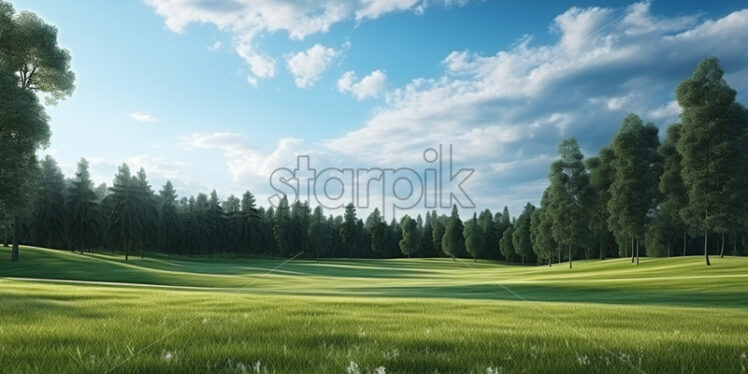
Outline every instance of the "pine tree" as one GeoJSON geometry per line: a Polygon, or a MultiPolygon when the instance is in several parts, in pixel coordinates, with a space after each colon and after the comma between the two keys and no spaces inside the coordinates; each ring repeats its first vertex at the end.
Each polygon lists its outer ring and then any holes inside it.
{"type": "Polygon", "coordinates": [[[463,233],[465,240],[465,249],[473,258],[475,263],[478,257],[484,249],[485,245],[485,240],[482,228],[481,228],[478,220],[477,213],[474,213],[473,218],[467,221],[464,228],[463,233]]]}
{"type": "Polygon", "coordinates": [[[441,246],[444,253],[452,257],[456,262],[456,257],[461,256],[465,251],[465,243],[463,235],[463,231],[464,229],[462,221],[460,219],[456,205],[453,205],[451,215],[447,223],[442,240],[442,244],[441,246]]]}
{"type": "Polygon", "coordinates": [[[629,114],[623,121],[620,129],[611,142],[611,147],[615,155],[614,167],[615,171],[613,182],[610,187],[610,199],[608,204],[609,218],[609,225],[615,229],[619,237],[631,239],[632,244],[632,262],[639,263],[639,253],[640,241],[644,239],[649,215],[654,207],[658,174],[658,168],[659,157],[656,150],[659,145],[658,130],[653,124],[644,125],[643,121],[635,114],[629,114]]]}
{"type": "Polygon", "coordinates": [[[550,203],[548,213],[553,222],[552,231],[554,239],[560,247],[568,247],[569,265],[572,268],[575,247],[585,241],[589,234],[589,208],[592,197],[587,173],[583,161],[583,157],[576,139],[570,138],[563,141],[558,148],[561,159],[551,165],[549,193],[550,203]]]}
{"type": "Polygon", "coordinates": [[[512,237],[513,233],[513,227],[510,225],[502,234],[499,245],[501,253],[505,258],[506,262],[510,262],[515,253],[513,245],[512,237]]]}
{"type": "Polygon", "coordinates": [[[717,58],[711,57],[700,62],[691,77],[680,83],[676,90],[675,96],[683,110],[681,115],[682,127],[677,145],[677,149],[682,158],[682,176],[689,198],[688,210],[683,212],[682,216],[689,225],[700,228],[704,233],[704,253],[706,265],[710,265],[708,242],[710,230],[724,234],[736,229],[736,225],[743,217],[735,211],[744,211],[745,166],[745,138],[746,134],[745,109],[735,102],[736,91],[731,88],[723,78],[724,73],[717,58]]]}
{"type": "Polygon", "coordinates": [[[527,203],[523,211],[517,219],[515,223],[512,235],[512,242],[514,250],[521,258],[522,263],[525,264],[525,259],[530,257],[534,254],[530,236],[530,221],[536,207],[529,203],[527,203]]]}
{"type": "Polygon", "coordinates": [[[75,178],[68,189],[68,199],[66,203],[67,211],[69,215],[67,234],[73,249],[79,249],[82,254],[84,249],[90,250],[94,240],[95,233],[99,229],[98,225],[99,221],[98,214],[99,210],[96,195],[93,190],[93,184],[90,178],[89,168],[89,164],[87,160],[81,159],[79,163],[75,178]]]}
{"type": "Polygon", "coordinates": [[[406,214],[401,221],[400,225],[402,232],[402,238],[399,243],[399,247],[402,253],[409,258],[416,253],[418,244],[419,237],[418,239],[417,223],[406,214]]]}
{"type": "Polygon", "coordinates": [[[356,223],[356,210],[353,203],[349,203],[345,208],[343,223],[340,229],[340,234],[341,243],[349,258],[352,259],[355,247],[356,223]]]}
{"type": "Polygon", "coordinates": [[[50,156],[46,156],[41,162],[37,196],[33,205],[33,229],[36,237],[35,242],[42,246],[53,248],[62,248],[66,247],[67,241],[65,230],[66,225],[65,214],[65,200],[64,196],[65,186],[64,176],[58,166],[56,161],[50,156]]]}

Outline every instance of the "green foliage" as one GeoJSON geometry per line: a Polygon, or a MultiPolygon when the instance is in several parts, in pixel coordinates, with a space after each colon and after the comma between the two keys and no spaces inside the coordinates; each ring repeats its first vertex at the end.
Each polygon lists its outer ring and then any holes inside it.
{"type": "Polygon", "coordinates": [[[682,213],[682,217],[689,225],[698,227],[705,233],[704,250],[707,264],[709,264],[708,251],[708,231],[725,233],[737,230],[744,217],[746,174],[746,116],[745,109],[735,101],[736,92],[723,79],[724,72],[721,68],[717,59],[712,57],[700,62],[690,78],[680,83],[676,90],[676,98],[683,109],[681,116],[682,126],[676,148],[682,157],[682,176],[689,198],[688,210],[682,213]]]}
{"type": "Polygon", "coordinates": [[[402,232],[402,238],[399,243],[399,247],[403,254],[409,257],[417,253],[419,239],[416,221],[412,219],[406,214],[401,221],[400,225],[402,232]]]}
{"type": "Polygon", "coordinates": [[[75,178],[68,189],[68,195],[66,205],[68,216],[67,223],[67,237],[73,249],[79,249],[82,253],[84,249],[90,250],[97,240],[96,233],[99,233],[101,219],[99,215],[99,208],[96,195],[93,189],[93,184],[90,178],[89,165],[88,160],[82,159],[79,163],[75,178]]]}
{"type": "Polygon", "coordinates": [[[521,257],[522,262],[524,264],[526,259],[531,259],[534,253],[532,248],[531,235],[531,218],[536,208],[532,204],[527,203],[523,211],[516,220],[512,234],[512,245],[516,254],[521,257]]]}
{"type": "Polygon", "coordinates": [[[473,258],[475,260],[480,256],[485,247],[485,238],[482,229],[479,224],[476,212],[474,213],[472,218],[466,222],[463,233],[465,240],[465,249],[473,258]]]}
{"type": "Polygon", "coordinates": [[[513,226],[510,225],[503,233],[499,243],[500,251],[504,257],[506,261],[511,262],[516,252],[515,252],[512,238],[513,232],[513,226]]]}
{"type": "Polygon", "coordinates": [[[451,214],[445,228],[441,246],[444,253],[452,257],[460,257],[465,251],[465,241],[463,235],[464,228],[457,209],[457,205],[453,205],[451,214]]]}
{"type": "Polygon", "coordinates": [[[552,258],[555,250],[559,248],[557,243],[553,240],[552,229],[553,222],[552,217],[547,216],[546,212],[548,212],[550,203],[547,189],[543,194],[540,208],[535,210],[531,216],[530,227],[530,237],[533,250],[538,258],[546,260],[550,266],[552,262],[552,258]]]}

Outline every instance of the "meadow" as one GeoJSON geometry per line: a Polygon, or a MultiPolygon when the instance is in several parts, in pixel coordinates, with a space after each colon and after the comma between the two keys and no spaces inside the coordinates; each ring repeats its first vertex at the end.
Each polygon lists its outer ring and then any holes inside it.
{"type": "Polygon", "coordinates": [[[702,257],[644,258],[637,267],[627,259],[578,261],[570,271],[567,263],[551,267],[508,265],[500,262],[442,259],[342,260],[274,259],[229,257],[195,258],[181,256],[133,257],[126,264],[120,256],[76,253],[22,246],[20,263],[9,263],[9,249],[0,247],[0,372],[63,373],[170,373],[313,372],[336,373],[544,373],[549,372],[664,373],[747,372],[748,360],[748,258],[714,258],[711,268],[704,266],[702,257]]]}

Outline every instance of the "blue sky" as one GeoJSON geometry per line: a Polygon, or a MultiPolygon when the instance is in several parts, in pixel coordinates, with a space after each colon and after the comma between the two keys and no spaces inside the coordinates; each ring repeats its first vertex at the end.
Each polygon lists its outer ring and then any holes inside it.
{"type": "Polygon", "coordinates": [[[577,2],[376,0],[295,2],[271,0],[173,0],[60,2],[12,0],[17,10],[30,9],[58,27],[60,43],[71,51],[78,88],[71,98],[49,109],[53,134],[51,145],[45,152],[55,157],[70,177],[80,156],[90,160],[95,181],[110,183],[118,165],[126,161],[132,167],[145,167],[155,190],[169,178],[183,196],[216,189],[222,198],[250,189],[264,201],[271,192],[267,177],[275,167],[294,167],[297,154],[309,154],[313,168],[338,167],[370,168],[427,167],[421,156],[425,148],[452,143],[456,165],[477,170],[464,186],[477,205],[497,210],[507,204],[514,215],[527,201],[537,203],[558,141],[576,135],[588,156],[607,143],[625,115],[632,111],[662,128],[678,119],[679,108],[672,95],[678,81],[688,76],[700,58],[712,55],[721,58],[728,82],[739,91],[738,101],[745,102],[748,85],[748,11],[745,2],[577,2]]]}

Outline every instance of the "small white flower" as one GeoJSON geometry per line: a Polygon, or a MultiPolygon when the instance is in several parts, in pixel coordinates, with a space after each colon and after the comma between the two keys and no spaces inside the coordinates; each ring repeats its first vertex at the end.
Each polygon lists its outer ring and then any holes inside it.
{"type": "Polygon", "coordinates": [[[586,355],[584,356],[577,356],[577,358],[578,362],[582,365],[589,365],[590,361],[588,357],[586,355]]]}
{"type": "Polygon", "coordinates": [[[374,371],[375,374],[386,374],[386,371],[384,366],[377,367],[374,371]]]}
{"type": "Polygon", "coordinates": [[[168,351],[166,351],[163,357],[165,361],[170,361],[174,358],[174,354],[172,352],[168,351]]]}
{"type": "Polygon", "coordinates": [[[350,374],[360,374],[359,365],[354,362],[352,360],[347,368],[347,373],[350,374]]]}

